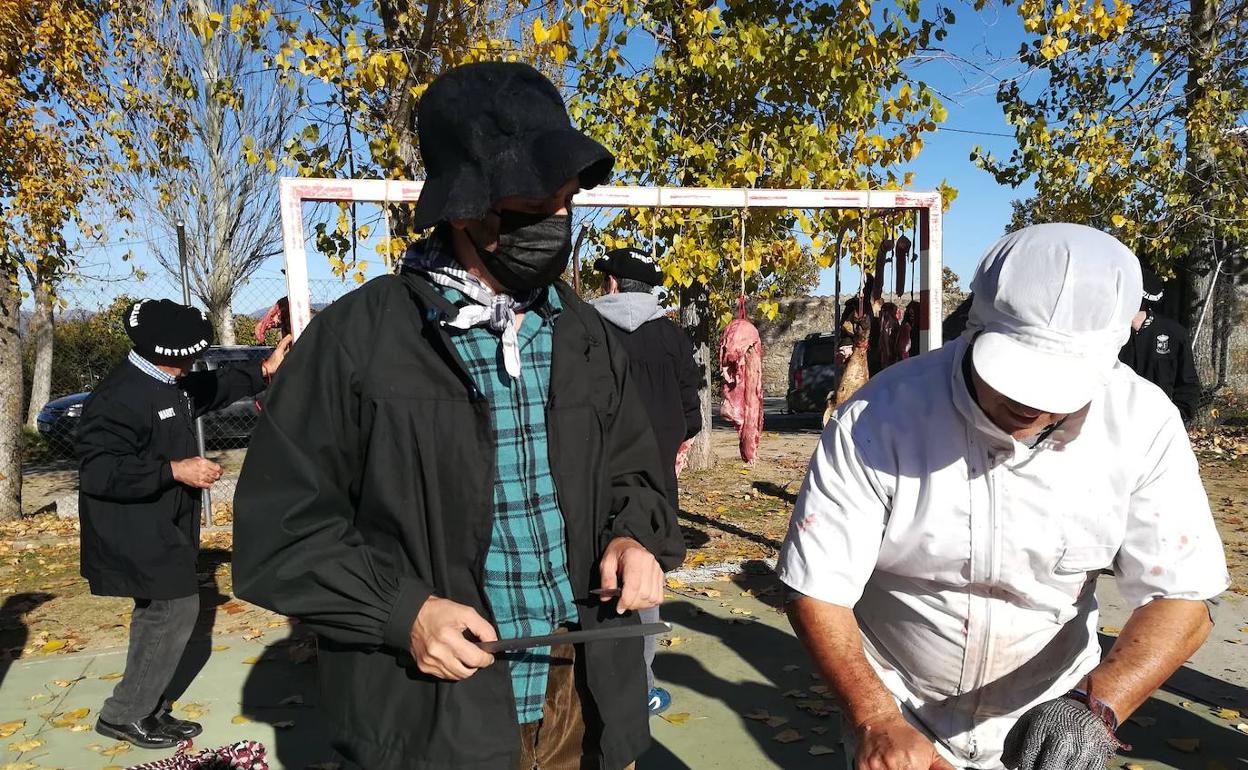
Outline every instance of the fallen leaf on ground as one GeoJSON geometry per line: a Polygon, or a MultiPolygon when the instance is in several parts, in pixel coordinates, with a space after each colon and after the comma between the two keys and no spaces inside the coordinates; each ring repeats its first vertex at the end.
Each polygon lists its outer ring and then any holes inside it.
{"type": "Polygon", "coordinates": [[[22,741],[17,741],[9,744],[9,749],[20,754],[26,752],[31,751],[43,745],[42,741],[38,739],[30,739],[22,741]]]}
{"type": "Polygon", "coordinates": [[[242,663],[246,665],[254,665],[260,662],[260,658],[256,656],[253,656],[243,659],[242,663]]]}
{"type": "Polygon", "coordinates": [[[828,730],[826,726],[819,725],[821,726],[814,726],[810,728],[811,732],[816,734],[821,735],[825,734],[828,730]]]}
{"type": "Polygon", "coordinates": [[[75,724],[68,727],[69,731],[74,732],[85,732],[89,731],[93,729],[91,725],[87,724],[75,724]]]}
{"type": "Polygon", "coordinates": [[[277,729],[287,729],[291,728],[295,726],[295,722],[292,720],[285,720],[281,721],[272,722],[272,726],[277,729]]]}
{"type": "Polygon", "coordinates": [[[1181,701],[1180,704],[1181,707],[1187,710],[1192,710],[1195,708],[1195,704],[1189,701],[1181,701]]]}
{"type": "Polygon", "coordinates": [[[1115,635],[1120,634],[1122,629],[1120,627],[1112,626],[1104,626],[1100,628],[1101,632],[1106,634],[1115,635]]]}
{"type": "Polygon", "coordinates": [[[1216,716],[1222,719],[1230,721],[1231,720],[1236,720],[1241,718],[1241,713],[1237,710],[1226,708],[1221,708],[1215,712],[1216,716]]]}
{"type": "Polygon", "coordinates": [[[792,689],[783,693],[782,697],[805,698],[809,694],[804,691],[796,689],[792,689]]]}
{"type": "Polygon", "coordinates": [[[1186,753],[1195,753],[1199,751],[1200,745],[1200,740],[1196,738],[1171,738],[1166,741],[1168,745],[1177,750],[1186,753]]]}
{"type": "Polygon", "coordinates": [[[294,694],[280,701],[278,705],[287,706],[301,706],[305,704],[302,694],[294,694]]]}
{"type": "Polygon", "coordinates": [[[811,746],[808,753],[813,756],[821,756],[836,753],[834,748],[818,744],[816,744],[811,746]]]}
{"type": "Polygon", "coordinates": [[[779,727],[789,722],[788,718],[780,716],[770,716],[764,720],[767,725],[772,728],[779,727]]]}
{"type": "Polygon", "coordinates": [[[224,651],[229,649],[229,645],[215,645],[211,647],[211,651],[218,652],[224,651]]]}
{"type": "Polygon", "coordinates": [[[815,694],[824,695],[828,693],[829,689],[826,685],[814,685],[809,688],[810,691],[815,694]]]}
{"type": "Polygon", "coordinates": [[[1155,725],[1157,720],[1151,717],[1139,715],[1134,715],[1128,718],[1128,721],[1142,727],[1146,728],[1155,725]]]}
{"type": "Polygon", "coordinates": [[[685,638],[679,637],[673,637],[666,639],[660,641],[665,646],[670,647],[674,647],[679,645],[687,641],[685,638]]]}
{"type": "Polygon", "coordinates": [[[744,608],[733,608],[730,612],[730,614],[735,615],[752,615],[752,611],[744,608]]]}
{"type": "Polygon", "coordinates": [[[246,724],[251,722],[252,720],[246,716],[241,714],[235,716],[231,719],[231,723],[237,725],[246,724]]]}
{"type": "Polygon", "coordinates": [[[98,677],[101,680],[107,681],[119,679],[123,676],[123,672],[110,672],[112,673],[105,674],[98,677]]]}
{"type": "Polygon", "coordinates": [[[189,703],[182,707],[181,711],[188,717],[193,720],[197,719],[208,713],[208,709],[204,705],[196,703],[189,703]]]}
{"type": "Polygon", "coordinates": [[[756,709],[743,716],[747,719],[758,721],[765,721],[771,718],[770,713],[764,709],[756,709]]]}
{"type": "Polygon", "coordinates": [[[40,648],[42,653],[49,653],[57,651],[65,647],[67,643],[63,640],[50,640],[40,648]]]}
{"type": "Polygon", "coordinates": [[[793,728],[789,728],[773,736],[772,740],[782,743],[790,743],[802,740],[803,738],[800,732],[793,728]]]}
{"type": "Polygon", "coordinates": [[[685,583],[677,579],[673,578],[666,579],[666,584],[667,588],[674,590],[682,589],[686,587],[685,583]]]}
{"type": "Polygon", "coordinates": [[[801,667],[799,665],[791,664],[783,667],[783,672],[792,672],[800,670],[801,667]]]}
{"type": "Polygon", "coordinates": [[[38,766],[30,762],[22,762],[20,763],[10,763],[0,766],[0,770],[38,770],[38,766]]]}
{"type": "Polygon", "coordinates": [[[680,713],[664,714],[660,714],[660,717],[669,723],[675,725],[682,725],[689,721],[691,714],[684,712],[678,712],[680,713]]]}
{"type": "Polygon", "coordinates": [[[55,727],[73,727],[82,719],[90,713],[90,709],[86,708],[81,708],[59,714],[50,721],[55,727]]]}
{"type": "Polygon", "coordinates": [[[1123,766],[1125,770],[1144,770],[1143,765],[1136,763],[1127,763],[1123,766]]]}
{"type": "Polygon", "coordinates": [[[122,742],[114,745],[99,752],[101,755],[108,756],[114,756],[129,752],[131,748],[131,744],[122,742]]]}
{"type": "Polygon", "coordinates": [[[8,738],[25,726],[26,722],[25,720],[18,720],[0,724],[0,738],[8,738]]]}
{"type": "Polygon", "coordinates": [[[1248,734],[1248,724],[1242,723],[1236,724],[1236,729],[1242,733],[1248,734]]]}

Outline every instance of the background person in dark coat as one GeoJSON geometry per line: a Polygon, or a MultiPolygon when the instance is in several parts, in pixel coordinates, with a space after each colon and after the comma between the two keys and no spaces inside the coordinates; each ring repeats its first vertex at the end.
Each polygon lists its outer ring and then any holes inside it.
{"type": "MultiPolygon", "coordinates": [[[[693,356],[693,345],[682,329],[666,317],[653,292],[662,282],[662,275],[648,253],[634,248],[610,250],[594,267],[605,276],[604,295],[590,302],[619,335],[628,354],[630,373],[651,421],[664,470],[668,500],[674,509],[679,510],[677,479],[675,469],[677,453],[682,442],[696,436],[702,428],[699,389],[702,375],[693,356]]],[[[644,650],[649,692],[647,702],[650,713],[657,714],[667,709],[671,701],[670,692],[655,686],[652,668],[656,645],[654,637],[646,637],[644,650]]],[[[660,621],[659,607],[640,611],[642,621],[647,623],[660,621]]]]}
{"type": "Polygon", "coordinates": [[[1159,315],[1155,309],[1163,298],[1164,286],[1158,275],[1147,268],[1143,268],[1144,294],[1139,312],[1133,320],[1129,339],[1120,350],[1119,359],[1142,377],[1159,386],[1177,407],[1185,424],[1190,423],[1196,412],[1200,397],[1200,384],[1186,328],[1173,319],[1159,315]]]}
{"type": "Polygon", "coordinates": [[[146,748],[164,748],[200,733],[200,725],[171,717],[164,697],[198,616],[199,602],[196,569],[199,535],[201,489],[208,488],[222,475],[221,467],[197,454],[194,418],[261,391],[280,363],[291,340],[285,339],[265,363],[187,374],[193,361],[211,343],[212,327],[199,310],[166,300],[135,302],[124,322],[134,347],[127,359],[104,379],[85,404],[75,443],[80,465],[81,570],[94,595],[134,597],[126,671],[101,709],[96,728],[99,733],[146,748]]]}
{"type": "Polygon", "coordinates": [[[559,280],[571,253],[571,197],[607,179],[614,159],[605,148],[573,129],[555,85],[528,65],[488,62],[451,69],[432,82],[418,105],[419,146],[428,176],[413,213],[413,227],[434,232],[409,249],[400,274],[378,278],[330,305],[309,324],[265,403],[236,494],[234,576],[238,596],[300,620],[318,635],[318,666],[332,745],[353,765],[374,770],[589,768],[617,770],[633,763],[649,744],[640,637],[612,639],[493,657],[472,643],[572,627],[622,629],[639,624],[635,612],[663,599],[663,574],[683,559],[683,541],[665,493],[655,439],[631,378],[625,350],[598,315],[559,280]],[[619,599],[590,595],[594,588],[619,589],[619,599]]]}

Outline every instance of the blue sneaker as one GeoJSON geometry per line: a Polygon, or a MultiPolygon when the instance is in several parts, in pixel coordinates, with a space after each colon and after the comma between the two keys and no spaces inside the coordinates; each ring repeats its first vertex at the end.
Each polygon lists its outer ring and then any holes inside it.
{"type": "Polygon", "coordinates": [[[671,703],[671,695],[666,689],[657,687],[649,689],[648,708],[650,715],[657,715],[662,713],[670,707],[671,703]]]}

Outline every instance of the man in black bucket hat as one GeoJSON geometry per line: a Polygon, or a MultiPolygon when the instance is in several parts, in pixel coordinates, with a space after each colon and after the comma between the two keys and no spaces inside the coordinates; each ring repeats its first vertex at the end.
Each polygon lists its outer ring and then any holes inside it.
{"type": "Polygon", "coordinates": [[[662,571],[680,563],[684,547],[664,486],[655,439],[630,377],[626,353],[599,316],[560,280],[571,253],[570,206],[575,191],[605,182],[614,160],[605,148],[572,128],[557,89],[537,71],[523,64],[481,63],[452,69],[429,85],[418,110],[420,148],[428,176],[415,210],[415,225],[433,232],[408,250],[401,274],[379,278],[333,304],[314,319],[290,357],[290,381],[306,377],[315,389],[276,384],[255,434],[236,497],[235,584],[239,596],[296,618],[317,633],[323,697],[334,746],[351,764],[375,770],[404,768],[614,770],[631,765],[649,743],[644,677],[636,611],[659,604],[663,591],[662,571]],[[488,655],[476,643],[597,628],[616,638],[488,655]]]}
{"type": "Polygon", "coordinates": [[[199,724],[171,717],[166,692],[200,612],[196,568],[198,551],[201,489],[208,488],[221,477],[222,468],[198,454],[194,418],[260,392],[280,365],[291,340],[287,337],[265,362],[188,374],[192,363],[212,343],[213,329],[200,310],[166,300],[139,300],[130,307],[122,323],[134,346],[127,359],[104,379],[85,403],[76,438],[76,451],[80,461],[81,570],[94,595],[133,597],[135,604],[130,623],[129,648],[124,675],[100,711],[97,732],[145,748],[167,748],[200,732],[199,724]]]}

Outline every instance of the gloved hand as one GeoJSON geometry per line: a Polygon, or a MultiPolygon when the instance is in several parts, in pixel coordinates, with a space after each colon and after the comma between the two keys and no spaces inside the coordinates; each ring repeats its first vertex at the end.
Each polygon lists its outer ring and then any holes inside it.
{"type": "Polygon", "coordinates": [[[1103,721],[1081,702],[1065,696],[1038,705],[1024,713],[1007,735],[1004,743],[1003,764],[1012,770],[1104,770],[1105,763],[1121,745],[1103,721]]]}

